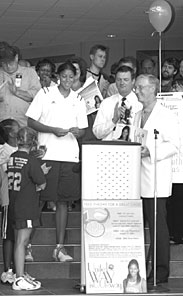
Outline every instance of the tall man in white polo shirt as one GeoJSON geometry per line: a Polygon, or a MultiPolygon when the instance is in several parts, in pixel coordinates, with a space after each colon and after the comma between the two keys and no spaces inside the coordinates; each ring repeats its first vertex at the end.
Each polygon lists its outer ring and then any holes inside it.
{"type": "Polygon", "coordinates": [[[98,139],[107,140],[113,140],[113,131],[118,123],[124,116],[124,109],[126,105],[130,109],[131,117],[132,124],[134,116],[138,111],[142,109],[142,104],[138,102],[136,95],[132,90],[134,85],[135,80],[135,76],[134,72],[130,67],[126,66],[121,66],[117,71],[115,81],[119,93],[116,94],[103,100],[101,104],[94,123],[93,128],[93,132],[98,139]],[[124,99],[125,106],[121,106],[124,99]]]}

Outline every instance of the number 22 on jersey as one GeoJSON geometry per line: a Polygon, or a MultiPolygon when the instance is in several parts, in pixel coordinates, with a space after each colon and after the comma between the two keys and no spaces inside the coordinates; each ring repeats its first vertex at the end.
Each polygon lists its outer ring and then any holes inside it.
{"type": "Polygon", "coordinates": [[[20,191],[21,175],[21,173],[19,172],[8,172],[8,188],[9,190],[20,191]]]}

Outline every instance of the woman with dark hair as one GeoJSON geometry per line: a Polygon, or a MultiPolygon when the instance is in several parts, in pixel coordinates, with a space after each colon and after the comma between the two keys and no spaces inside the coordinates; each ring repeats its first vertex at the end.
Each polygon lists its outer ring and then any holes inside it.
{"type": "Polygon", "coordinates": [[[130,127],[126,125],[126,126],[123,127],[121,135],[119,139],[119,140],[128,141],[129,141],[130,129],[130,127]]]}
{"type": "Polygon", "coordinates": [[[46,145],[47,150],[43,159],[45,163],[46,160],[47,167],[52,167],[46,176],[47,180],[47,187],[41,194],[41,200],[46,201],[56,201],[56,247],[53,252],[53,260],[64,262],[74,260],[71,256],[67,254],[64,245],[65,232],[67,223],[67,210],[68,202],[80,199],[80,174],[73,171],[73,167],[79,162],[79,147],[77,139],[82,137],[88,125],[86,111],[85,102],[77,93],[72,90],[72,86],[74,82],[74,78],[76,74],[76,69],[69,60],[58,67],[58,72],[60,84],[49,88],[49,92],[45,92],[42,88],[35,97],[26,114],[28,117],[28,125],[38,132],[39,145],[46,145]]]}
{"type": "Polygon", "coordinates": [[[133,259],[129,262],[128,267],[128,273],[127,278],[123,281],[124,293],[132,293],[147,292],[146,284],[146,280],[140,276],[139,267],[138,261],[135,259],[133,259]]]}
{"type": "Polygon", "coordinates": [[[102,101],[101,100],[99,96],[97,94],[94,98],[95,104],[95,108],[98,109],[99,108],[102,101]]]}
{"type": "Polygon", "coordinates": [[[55,75],[56,67],[54,63],[48,59],[41,59],[37,64],[35,68],[38,75],[40,79],[41,86],[44,87],[54,86],[56,84],[56,80],[57,80],[55,75]]]}
{"type": "Polygon", "coordinates": [[[76,91],[80,90],[81,86],[82,88],[86,80],[87,66],[85,60],[80,57],[74,57],[70,60],[76,69],[76,74],[74,78],[74,82],[72,88],[75,92],[76,91]]]}

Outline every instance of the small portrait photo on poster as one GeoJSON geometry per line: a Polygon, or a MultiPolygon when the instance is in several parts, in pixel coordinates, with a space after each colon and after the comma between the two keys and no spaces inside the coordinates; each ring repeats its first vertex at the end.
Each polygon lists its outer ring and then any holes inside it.
{"type": "Polygon", "coordinates": [[[98,109],[99,108],[102,101],[98,95],[95,95],[94,98],[95,104],[95,108],[98,109]]]}
{"type": "Polygon", "coordinates": [[[97,81],[94,81],[90,84],[79,93],[80,96],[85,100],[86,108],[87,115],[88,115],[97,111],[98,110],[103,99],[102,95],[100,91],[96,82],[97,81]]]}
{"type": "Polygon", "coordinates": [[[139,264],[137,260],[136,259],[132,259],[128,264],[128,272],[127,276],[123,281],[124,294],[125,293],[143,293],[147,292],[147,288],[146,281],[140,274],[139,264]]]}

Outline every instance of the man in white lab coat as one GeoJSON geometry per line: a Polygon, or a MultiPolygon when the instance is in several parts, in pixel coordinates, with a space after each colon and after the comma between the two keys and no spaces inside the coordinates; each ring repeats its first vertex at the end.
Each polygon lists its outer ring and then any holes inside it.
{"type": "MultiPolygon", "coordinates": [[[[148,74],[142,74],[136,78],[135,88],[138,99],[143,105],[143,109],[135,115],[134,124],[137,128],[142,128],[147,131],[147,136],[146,143],[141,150],[141,196],[143,200],[144,213],[149,225],[151,245],[151,252],[152,262],[154,257],[154,197],[157,196],[157,232],[156,236],[157,242],[156,246],[157,246],[156,252],[157,256],[156,263],[156,283],[163,283],[168,281],[169,273],[169,260],[170,256],[169,241],[169,236],[166,217],[166,204],[167,198],[171,195],[172,185],[172,156],[177,153],[178,141],[178,128],[176,119],[170,110],[161,105],[156,98],[156,95],[159,88],[159,81],[155,76],[148,74]]],[[[152,268],[148,279],[149,283],[154,283],[154,267],[152,263],[152,268]]]]}

